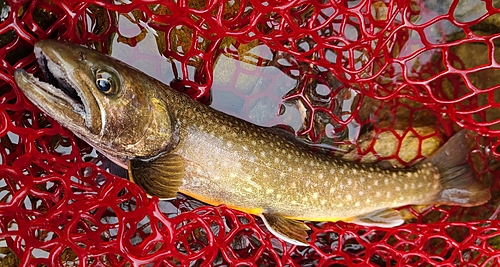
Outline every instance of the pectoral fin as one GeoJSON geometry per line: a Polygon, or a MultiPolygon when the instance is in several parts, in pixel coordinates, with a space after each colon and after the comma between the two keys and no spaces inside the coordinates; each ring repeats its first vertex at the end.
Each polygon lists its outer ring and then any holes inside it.
{"type": "Polygon", "coordinates": [[[354,218],[351,222],[355,223],[359,225],[368,226],[375,226],[387,228],[398,226],[404,223],[405,221],[401,215],[400,212],[393,209],[382,209],[384,210],[379,210],[363,215],[364,216],[354,218]]]}
{"type": "Polygon", "coordinates": [[[272,234],[285,241],[292,244],[302,246],[308,246],[307,241],[308,234],[306,231],[311,229],[304,223],[296,220],[286,218],[278,214],[269,213],[265,213],[260,216],[262,219],[265,225],[272,234]]]}
{"type": "Polygon", "coordinates": [[[163,199],[170,199],[175,198],[180,186],[181,186],[185,168],[184,164],[184,160],[180,155],[174,154],[164,154],[157,158],[150,160],[132,159],[129,163],[129,176],[131,180],[142,188],[143,188],[146,193],[152,196],[156,196],[163,199]]]}

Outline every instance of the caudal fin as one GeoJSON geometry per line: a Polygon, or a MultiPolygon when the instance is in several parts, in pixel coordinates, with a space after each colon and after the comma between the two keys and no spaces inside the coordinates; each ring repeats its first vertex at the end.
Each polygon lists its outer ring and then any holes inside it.
{"type": "Polygon", "coordinates": [[[423,164],[430,162],[439,170],[442,189],[440,193],[436,196],[436,202],[442,204],[465,206],[477,206],[485,203],[490,199],[491,195],[489,188],[485,184],[478,180],[472,168],[467,162],[468,150],[466,139],[466,131],[462,130],[449,139],[433,156],[425,160],[423,164]]]}

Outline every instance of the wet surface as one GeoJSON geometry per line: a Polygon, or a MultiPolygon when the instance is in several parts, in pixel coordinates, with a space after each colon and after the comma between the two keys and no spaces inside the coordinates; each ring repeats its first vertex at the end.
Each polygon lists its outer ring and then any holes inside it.
{"type": "MultiPolygon", "coordinates": [[[[176,12],[170,5],[150,5],[147,9],[158,17],[153,20],[137,9],[127,13],[119,13],[93,5],[87,6],[73,29],[50,30],[47,36],[34,26],[35,38],[55,38],[67,32],[76,34],[70,38],[116,57],[183,92],[219,110],[263,126],[279,126],[297,134],[301,140],[321,151],[340,155],[350,159],[371,162],[388,159],[393,165],[405,166],[431,154],[458,128],[455,123],[484,132],[498,129],[500,115],[497,74],[497,38],[490,38],[499,31],[498,15],[488,15],[488,5],[481,1],[459,1],[452,12],[441,1],[424,1],[422,6],[413,5],[407,9],[409,28],[401,30],[391,26],[401,23],[401,7],[389,2],[375,1],[368,6],[365,19],[340,13],[328,6],[300,5],[291,8],[292,20],[278,12],[266,14],[254,32],[265,37],[260,41],[243,38],[238,33],[247,26],[237,21],[251,16],[255,9],[249,6],[240,13],[239,1],[224,2],[221,17],[226,21],[236,21],[228,28],[237,38],[219,38],[214,26],[193,11],[190,18],[198,28],[181,24],[170,27],[174,21],[158,19],[176,12]],[[315,36],[268,41],[269,37],[286,29],[309,29],[311,19],[321,28],[315,36]],[[360,22],[369,22],[370,28],[361,28],[360,22]],[[457,74],[449,71],[451,65],[461,72],[457,74]],[[384,38],[372,40],[371,35],[384,38]],[[167,33],[161,29],[172,29],[167,33]]],[[[457,250],[449,247],[452,241],[497,251],[499,235],[493,229],[481,231],[467,225],[448,234],[439,222],[464,222],[499,218],[498,163],[490,159],[487,151],[495,151],[490,139],[476,136],[471,158],[475,169],[483,180],[492,187],[492,199],[489,204],[477,208],[437,207],[420,210],[421,214],[399,230],[375,232],[355,231],[347,224],[315,224],[317,236],[312,237],[314,248],[288,250],[271,237],[272,248],[279,252],[279,257],[267,250],[263,262],[271,265],[286,256],[303,265],[329,264],[334,261],[347,264],[360,259],[378,244],[393,246],[388,250],[379,250],[364,261],[381,266],[394,263],[395,258],[416,265],[452,262],[457,250]],[[395,250],[421,252],[426,257],[393,255],[395,250]],[[441,236],[425,240],[420,239],[437,233],[441,236]],[[412,222],[427,223],[422,228],[412,222]],[[429,257],[437,261],[426,262],[429,257]]],[[[99,162],[98,154],[81,141],[74,141],[72,134],[57,127],[51,120],[37,114],[33,106],[20,107],[31,111],[19,111],[17,95],[8,85],[2,85],[0,96],[7,110],[1,116],[12,120],[14,131],[5,131],[1,139],[2,151],[0,161],[5,165],[15,164],[26,175],[41,177],[56,173],[68,173],[74,162],[99,162]],[[35,149],[40,158],[23,157],[27,148],[35,149]],[[54,129],[27,134],[21,128],[54,129]]],[[[159,203],[160,211],[171,219],[178,218],[177,233],[184,243],[176,243],[183,256],[204,253],[210,231],[219,234],[224,227],[229,235],[236,228],[236,239],[228,241],[239,257],[261,256],[256,248],[268,244],[258,238],[264,233],[247,222],[234,222],[233,214],[223,209],[224,224],[214,215],[221,210],[205,208],[201,202],[180,196],[176,201],[159,203]],[[177,218],[194,209],[206,215],[206,223],[193,217],[177,218]]],[[[8,30],[0,32],[0,49],[18,42],[14,50],[4,50],[4,66],[18,65],[34,71],[36,65],[27,61],[32,54],[31,44],[23,39],[19,40],[19,31],[8,30]]],[[[49,214],[54,204],[44,197],[60,194],[65,181],[49,180],[33,187],[37,195],[27,198],[21,206],[32,213],[49,214]]],[[[110,224],[98,237],[110,242],[119,237],[113,223],[119,213],[107,208],[92,210],[89,214],[104,214],[98,222],[84,221],[73,231],[83,233],[110,224]]],[[[100,173],[93,183],[78,176],[91,177],[97,169],[90,168],[85,174],[74,173],[71,180],[79,185],[72,189],[90,199],[96,194],[86,192],[105,187],[110,176],[100,173]]],[[[63,13],[51,4],[44,3],[41,8],[32,10],[36,24],[47,31],[63,13]]],[[[6,176],[0,180],[3,203],[12,201],[25,182],[21,178],[6,176]]],[[[162,233],[145,217],[137,226],[142,232],[133,238],[133,245],[145,244],[150,233],[162,233]]],[[[2,264],[19,265],[16,246],[11,249],[1,243],[2,264]]],[[[65,248],[58,258],[63,262],[78,262],[80,250],[65,248]]],[[[0,3],[0,22],[7,22],[13,11],[6,0],[0,3]]],[[[459,248],[464,261],[479,259],[478,252],[459,248]]],[[[32,234],[42,242],[55,238],[49,231],[42,230],[32,234]]],[[[142,204],[136,198],[120,206],[122,210],[133,210],[142,204]]],[[[187,5],[197,11],[208,8],[204,1],[190,1],[187,5]]],[[[214,263],[227,264],[227,257],[217,254],[214,263]]],[[[150,247],[151,254],[164,250],[162,243],[150,247]]],[[[181,257],[169,257],[168,263],[179,264],[185,260],[181,257]]],[[[359,6],[364,1],[348,1],[349,8],[359,6]]],[[[27,3],[17,10],[21,14],[30,9],[27,3]]],[[[36,254],[47,256],[47,249],[37,249],[36,254]]],[[[11,221],[7,230],[14,230],[18,222],[11,221]]],[[[124,189],[118,200],[131,194],[124,189]]],[[[486,224],[478,224],[479,229],[488,228],[486,224]]],[[[498,8],[498,0],[491,3],[498,8]]],[[[251,221],[251,217],[239,217],[251,221]]]]}

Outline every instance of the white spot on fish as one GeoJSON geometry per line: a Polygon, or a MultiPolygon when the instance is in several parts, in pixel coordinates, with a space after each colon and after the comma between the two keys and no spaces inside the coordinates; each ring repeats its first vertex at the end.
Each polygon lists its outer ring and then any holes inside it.
{"type": "Polygon", "coordinates": [[[279,163],[280,161],[280,159],[276,157],[274,160],[275,163],[279,163]]]}
{"type": "Polygon", "coordinates": [[[292,199],[291,204],[295,205],[298,204],[297,201],[293,200],[292,199]]]}
{"type": "Polygon", "coordinates": [[[351,198],[353,198],[351,194],[348,194],[346,197],[346,199],[349,201],[353,199],[351,198]]]}
{"type": "Polygon", "coordinates": [[[384,179],[384,184],[387,185],[389,184],[389,179],[387,178],[384,179]]]}
{"type": "Polygon", "coordinates": [[[381,197],[381,193],[380,192],[376,192],[376,197],[381,197]]]}
{"type": "Polygon", "coordinates": [[[244,190],[251,193],[252,192],[252,188],[248,187],[245,187],[244,190]]]}
{"type": "Polygon", "coordinates": [[[252,176],[248,175],[245,178],[246,181],[244,182],[246,182],[250,185],[258,189],[259,190],[263,189],[262,188],[262,186],[253,181],[252,180],[252,176]]]}
{"type": "Polygon", "coordinates": [[[294,189],[296,188],[296,184],[294,181],[291,185],[291,188],[294,189]]]}
{"type": "Polygon", "coordinates": [[[359,207],[361,205],[360,202],[356,202],[355,205],[355,207],[359,207]]]}
{"type": "Polygon", "coordinates": [[[343,174],[344,174],[344,169],[340,169],[340,173],[343,174]]]}
{"type": "Polygon", "coordinates": [[[401,189],[398,185],[395,189],[396,191],[400,191],[401,189]]]}
{"type": "Polygon", "coordinates": [[[364,194],[364,191],[360,191],[357,193],[361,196],[365,195],[364,194]]]}
{"type": "Polygon", "coordinates": [[[326,200],[324,199],[320,201],[320,203],[323,207],[326,203],[326,200]]]}
{"type": "Polygon", "coordinates": [[[356,169],[352,169],[353,174],[357,174],[357,170],[356,169]]]}
{"type": "Polygon", "coordinates": [[[335,187],[331,187],[329,191],[331,195],[332,194],[336,191],[336,188],[335,187]]]}
{"type": "Polygon", "coordinates": [[[378,186],[378,180],[374,180],[374,186],[378,186]]]}
{"type": "Polygon", "coordinates": [[[319,194],[317,192],[313,193],[312,199],[313,198],[314,199],[318,199],[319,194]]]}
{"type": "Polygon", "coordinates": [[[270,188],[266,190],[266,194],[271,194],[275,191],[274,190],[270,188]]]}
{"type": "Polygon", "coordinates": [[[365,178],[363,177],[361,177],[360,180],[361,183],[364,183],[365,182],[365,178]]]}
{"type": "Polygon", "coordinates": [[[277,194],[276,197],[278,200],[282,198],[282,195],[281,194],[277,194]]]}
{"type": "Polygon", "coordinates": [[[323,174],[321,172],[318,176],[319,179],[323,179],[323,174]]]}
{"type": "Polygon", "coordinates": [[[330,169],[330,174],[334,174],[335,172],[335,170],[334,169],[330,169]]]}
{"type": "Polygon", "coordinates": [[[372,201],[370,200],[372,199],[369,198],[365,199],[366,204],[367,203],[370,203],[372,201]]]}
{"type": "Polygon", "coordinates": [[[391,196],[391,192],[389,191],[387,192],[386,193],[386,198],[390,198],[391,196]]]}
{"type": "Polygon", "coordinates": [[[352,179],[348,179],[347,182],[348,185],[352,185],[353,181],[352,183],[352,179]]]}

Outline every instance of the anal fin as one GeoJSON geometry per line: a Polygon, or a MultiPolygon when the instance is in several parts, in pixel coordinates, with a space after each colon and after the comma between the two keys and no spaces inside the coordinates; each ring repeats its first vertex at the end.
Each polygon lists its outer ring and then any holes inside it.
{"type": "Polygon", "coordinates": [[[309,246],[307,242],[308,233],[306,231],[311,229],[304,223],[300,221],[295,220],[286,218],[278,214],[270,213],[264,213],[259,217],[261,217],[265,225],[270,232],[279,238],[287,242],[295,245],[304,246],[309,246]]]}
{"type": "Polygon", "coordinates": [[[180,186],[181,186],[185,171],[184,158],[176,154],[165,154],[151,160],[133,159],[129,161],[129,176],[130,180],[138,185],[149,195],[158,197],[162,199],[171,199],[176,197],[180,186]]]}
{"type": "Polygon", "coordinates": [[[400,212],[393,209],[384,209],[382,210],[378,210],[355,218],[350,222],[365,226],[375,226],[387,228],[398,226],[404,223],[405,221],[401,215],[400,212]]]}

